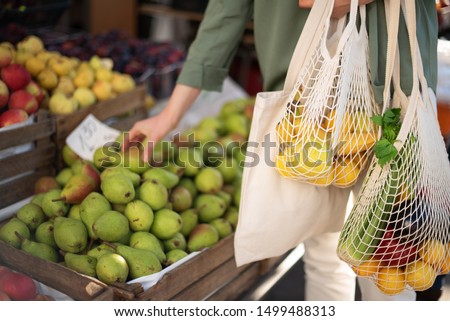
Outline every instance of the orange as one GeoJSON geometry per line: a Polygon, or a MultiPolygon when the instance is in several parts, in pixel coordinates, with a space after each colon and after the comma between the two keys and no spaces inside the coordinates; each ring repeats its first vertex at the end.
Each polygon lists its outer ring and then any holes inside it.
{"type": "Polygon", "coordinates": [[[373,261],[369,260],[362,263],[358,266],[356,266],[352,267],[353,271],[359,276],[364,277],[369,277],[376,273],[377,273],[380,268],[380,262],[378,261],[373,261]]]}
{"type": "Polygon", "coordinates": [[[443,261],[446,256],[446,246],[438,240],[430,239],[424,242],[421,247],[419,251],[419,254],[423,261],[430,264],[438,264],[443,261]]]}
{"type": "Polygon", "coordinates": [[[382,292],[388,295],[392,295],[397,294],[401,292],[405,289],[406,285],[405,272],[400,268],[381,268],[377,275],[377,281],[376,285],[382,292]]]}
{"type": "Polygon", "coordinates": [[[410,263],[406,268],[405,272],[406,274],[406,281],[414,290],[419,291],[423,291],[431,287],[433,284],[437,275],[435,270],[434,270],[433,266],[419,259],[418,261],[410,263]]]}

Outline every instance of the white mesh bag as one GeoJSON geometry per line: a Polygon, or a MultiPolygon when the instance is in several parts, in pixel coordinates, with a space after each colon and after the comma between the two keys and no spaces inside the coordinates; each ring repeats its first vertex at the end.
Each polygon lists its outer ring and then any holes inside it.
{"type": "Polygon", "coordinates": [[[398,27],[400,12],[400,1],[386,1],[388,24],[388,54],[384,97],[383,116],[375,120],[381,124],[381,136],[374,148],[374,155],[361,190],[341,233],[337,251],[340,258],[349,264],[359,276],[370,278],[383,293],[390,295],[397,294],[406,288],[421,291],[431,288],[438,274],[447,274],[450,270],[450,166],[440,131],[436,113],[436,100],[433,92],[428,86],[425,78],[416,36],[415,1],[402,1],[403,14],[406,18],[411,49],[413,85],[411,95],[407,98],[400,88],[399,59],[397,44],[398,27]],[[391,78],[394,85],[394,96],[390,103],[391,78]]]}
{"type": "Polygon", "coordinates": [[[291,94],[283,116],[276,126],[277,137],[279,148],[276,165],[280,174],[288,178],[321,186],[334,185],[338,187],[348,187],[356,183],[359,173],[366,167],[373,146],[378,137],[376,129],[370,118],[379,112],[370,83],[368,52],[368,37],[366,27],[366,11],[364,5],[358,7],[358,1],[352,0],[348,23],[345,17],[338,21],[335,33],[331,32],[333,22],[331,18],[332,4],[328,15],[328,19],[322,30],[315,49],[309,52],[302,67],[300,68],[296,84],[291,94]],[[358,23],[357,16],[358,10],[360,14],[360,23],[358,23]]]}

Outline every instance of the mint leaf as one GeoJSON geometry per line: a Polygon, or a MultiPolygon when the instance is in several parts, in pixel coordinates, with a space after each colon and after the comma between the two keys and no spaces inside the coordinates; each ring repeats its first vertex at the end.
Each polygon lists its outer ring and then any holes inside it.
{"type": "Polygon", "coordinates": [[[374,115],[376,116],[372,116],[371,119],[375,124],[379,126],[383,126],[383,117],[380,115],[374,115]]]}
{"type": "Polygon", "coordinates": [[[374,149],[375,156],[378,158],[378,163],[382,166],[392,160],[397,156],[398,152],[394,145],[386,139],[384,138],[383,138],[375,144],[374,149]]]}

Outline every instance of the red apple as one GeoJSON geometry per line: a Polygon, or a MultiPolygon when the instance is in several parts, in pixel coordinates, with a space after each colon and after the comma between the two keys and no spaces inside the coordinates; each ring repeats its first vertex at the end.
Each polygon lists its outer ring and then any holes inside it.
{"type": "Polygon", "coordinates": [[[386,231],[383,237],[374,254],[374,259],[382,262],[383,265],[387,266],[396,267],[404,266],[409,263],[410,263],[416,259],[418,254],[418,248],[414,243],[410,242],[401,242],[398,238],[394,237],[393,231],[386,231]]]}
{"type": "Polygon", "coordinates": [[[32,279],[24,274],[14,272],[7,275],[0,279],[0,290],[7,294],[12,300],[18,300],[23,301],[28,300],[32,300],[36,297],[37,291],[36,285],[32,279]]]}
{"type": "Polygon", "coordinates": [[[0,80],[0,108],[1,108],[7,105],[9,100],[9,92],[8,88],[4,82],[0,80]]]}
{"type": "Polygon", "coordinates": [[[4,276],[8,274],[14,272],[8,268],[4,266],[0,266],[0,279],[4,276]]]}
{"type": "Polygon", "coordinates": [[[29,115],[33,114],[33,113],[37,112],[39,106],[37,101],[35,97],[30,93],[25,90],[20,90],[13,92],[10,97],[9,104],[9,109],[21,109],[25,111],[29,115]]]}
{"type": "MultiPolygon", "coordinates": [[[[36,82],[32,81],[30,81],[30,83],[26,86],[25,90],[31,94],[35,97],[38,103],[38,105],[40,105],[45,96],[45,92],[44,91],[36,82]]],[[[0,94],[1,96],[1,92],[0,90],[0,94]]]]}
{"type": "Polygon", "coordinates": [[[0,292],[0,301],[8,301],[12,300],[10,298],[5,292],[1,291],[0,292]]]}
{"type": "Polygon", "coordinates": [[[13,58],[13,54],[11,49],[6,46],[2,46],[4,45],[0,46],[0,68],[6,67],[7,66],[12,62],[13,58]]]}
{"type": "Polygon", "coordinates": [[[28,119],[28,115],[24,110],[18,109],[11,109],[6,111],[0,115],[0,128],[9,126],[18,123],[22,122],[28,119]]]}
{"type": "Polygon", "coordinates": [[[1,78],[11,90],[16,91],[25,88],[31,80],[31,77],[27,70],[22,65],[18,64],[11,64],[1,69],[1,78]]]}

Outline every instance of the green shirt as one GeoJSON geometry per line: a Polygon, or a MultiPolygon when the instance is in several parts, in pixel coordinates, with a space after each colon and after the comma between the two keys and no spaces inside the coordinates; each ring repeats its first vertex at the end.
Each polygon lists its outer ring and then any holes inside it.
{"type": "MultiPolygon", "coordinates": [[[[259,64],[263,77],[263,86],[266,91],[278,90],[282,89],[288,66],[297,41],[308,16],[309,10],[299,9],[297,0],[210,0],[196,37],[189,49],[188,56],[182,71],[178,79],[178,83],[213,91],[220,91],[223,83],[238,47],[248,21],[254,19],[254,27],[255,45],[259,64]]],[[[384,84],[385,63],[387,42],[384,1],[377,0],[367,6],[367,25],[369,36],[370,63],[372,83],[377,101],[381,103],[384,84]]],[[[435,90],[437,79],[437,41],[438,27],[435,0],[416,0],[417,34],[426,76],[429,86],[435,90]]],[[[403,18],[400,23],[399,38],[400,53],[402,58],[401,73],[401,84],[404,91],[408,94],[412,86],[409,45],[406,29],[403,18]]]]}

